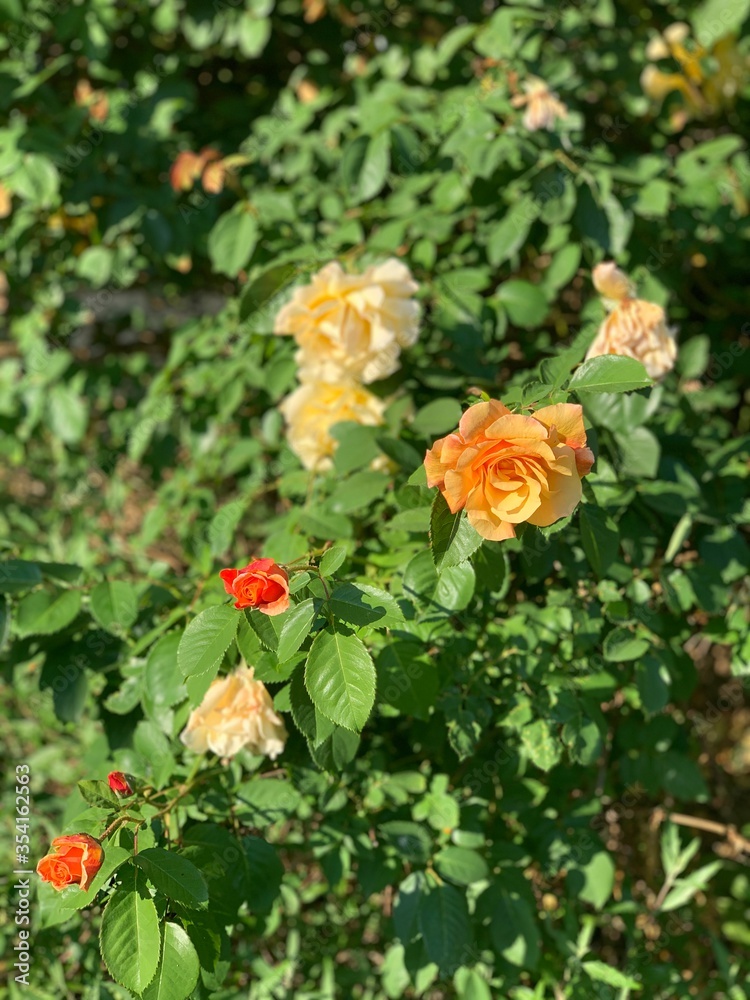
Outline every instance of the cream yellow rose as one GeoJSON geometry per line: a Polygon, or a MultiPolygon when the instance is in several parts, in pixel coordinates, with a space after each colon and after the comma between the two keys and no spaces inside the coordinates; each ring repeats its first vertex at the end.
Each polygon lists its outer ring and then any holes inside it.
{"type": "Polygon", "coordinates": [[[232,757],[244,748],[255,754],[268,756],[273,761],[283,751],[287,735],[283,720],[274,710],[271,697],[263,682],[254,679],[254,669],[243,665],[231,674],[213,681],[200,705],[191,713],[186,727],[180,737],[183,744],[195,752],[202,753],[210,750],[221,757],[232,757]]]}
{"type": "Polygon", "coordinates": [[[287,441],[305,468],[319,470],[330,469],[337,442],[330,433],[330,428],[336,423],[349,421],[372,426],[382,423],[385,403],[363,387],[353,382],[331,383],[313,381],[305,382],[281,403],[280,409],[287,423],[287,441]]]}
{"type": "Polygon", "coordinates": [[[398,370],[401,349],[412,345],[418,337],[420,309],[413,297],[418,287],[406,265],[392,258],[379,265],[369,267],[361,274],[346,274],[337,262],[330,263],[314,275],[310,283],[296,289],[291,300],[277,314],[274,327],[276,335],[293,335],[300,349],[297,356],[302,380],[312,379],[334,383],[347,379],[368,383],[384,378],[398,370]]]}
{"type": "Polygon", "coordinates": [[[525,111],[522,121],[524,127],[529,131],[534,131],[545,129],[550,131],[554,130],[557,119],[566,119],[568,115],[568,109],[549,88],[545,82],[538,78],[531,78],[523,84],[524,94],[518,94],[511,99],[512,106],[518,108],[525,107],[525,111]]]}
{"type": "Polygon", "coordinates": [[[736,38],[732,35],[726,35],[716,40],[709,50],[690,37],[690,28],[685,22],[677,22],[666,28],[662,34],[652,37],[646,48],[646,57],[653,60],[669,60],[673,66],[663,70],[651,63],[645,66],[641,75],[641,86],[647,97],[660,104],[672,93],[681,95],[681,103],[670,110],[670,121],[675,130],[683,128],[689,120],[709,117],[732,105],[750,75],[750,57],[739,48],[736,38]]]}
{"type": "Polygon", "coordinates": [[[632,297],[632,288],[626,275],[611,262],[606,262],[593,269],[593,283],[605,300],[605,304],[611,310],[601,326],[587,353],[586,358],[612,354],[631,357],[641,362],[652,379],[660,379],[674,367],[677,351],[674,328],[667,327],[665,312],[662,307],[650,302],[632,297]]]}
{"type": "Polygon", "coordinates": [[[497,541],[515,537],[515,525],[525,522],[538,526],[547,526],[572,513],[582,497],[581,477],[589,472],[594,460],[593,454],[587,446],[581,406],[576,404],[556,404],[539,409],[531,416],[513,413],[497,399],[472,405],[463,415],[455,432],[435,442],[425,458],[428,486],[439,488],[453,514],[465,508],[469,522],[483,538],[497,541]]]}

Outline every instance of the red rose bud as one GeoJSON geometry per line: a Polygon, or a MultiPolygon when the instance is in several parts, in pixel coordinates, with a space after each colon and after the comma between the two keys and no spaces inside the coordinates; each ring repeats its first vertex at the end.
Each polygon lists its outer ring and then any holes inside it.
{"type": "Polygon", "coordinates": [[[128,777],[123,772],[115,771],[108,774],[108,781],[110,789],[120,796],[129,796],[134,794],[134,790],[129,782],[128,777]]]}

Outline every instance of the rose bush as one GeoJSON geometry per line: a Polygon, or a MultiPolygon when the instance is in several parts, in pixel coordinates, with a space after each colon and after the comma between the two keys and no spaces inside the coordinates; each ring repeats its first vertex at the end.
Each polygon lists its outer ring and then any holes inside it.
{"type": "Polygon", "coordinates": [[[460,1000],[736,1000],[749,994],[747,858],[750,854],[746,689],[749,639],[747,219],[750,202],[747,5],[730,0],[638,5],[585,0],[571,4],[250,2],[101,4],[6,0],[0,16],[0,328],[0,714],[6,760],[2,818],[8,875],[2,886],[9,995],[158,1000],[325,998],[460,1000]]]}

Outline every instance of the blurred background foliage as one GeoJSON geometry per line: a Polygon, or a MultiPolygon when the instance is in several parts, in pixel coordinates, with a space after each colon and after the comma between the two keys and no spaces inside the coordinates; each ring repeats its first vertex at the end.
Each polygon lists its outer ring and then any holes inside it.
{"type": "MultiPolygon", "coordinates": [[[[726,827],[748,830],[749,757],[744,687],[750,653],[747,622],[748,271],[750,79],[746,1],[524,3],[130,0],[0,0],[0,306],[0,556],[34,562],[4,576],[0,623],[6,757],[31,763],[36,850],[83,809],[74,781],[105,774],[103,760],[149,773],[153,759],[181,769],[168,749],[188,706],[159,702],[143,663],[195,612],[222,599],[216,569],[260,552],[286,562],[335,540],[347,549],[341,573],[387,586],[408,611],[405,632],[372,640],[379,674],[378,706],[357,752],[312,759],[300,735],[292,737],[270,792],[246,794],[234,822],[274,846],[232,923],[238,925],[194,996],[514,999],[745,998],[750,988],[747,857],[726,827]],[[591,336],[605,313],[590,284],[591,266],[613,257],[679,328],[679,364],[662,385],[641,394],[587,397],[585,414],[600,455],[584,505],[565,530],[483,545],[475,560],[437,573],[426,549],[431,495],[412,477],[433,438],[453,428],[470,387],[533,404],[552,359],[591,336]],[[295,385],[294,345],[267,335],[289,290],[333,258],[357,269],[390,255],[405,259],[421,286],[423,332],[398,373],[376,389],[389,403],[384,427],[339,426],[334,475],[311,477],[288,449],[277,404],[295,385]],[[528,133],[511,101],[531,75],[546,80],[570,109],[555,131],[528,133]],[[211,148],[223,166],[176,191],[169,177],[179,153],[211,148]],[[668,811],[692,819],[700,850],[680,871],[677,826],[659,822],[668,811]],[[127,584],[132,612],[115,613],[97,588],[107,579],[127,584]],[[654,39],[684,20],[692,59],[654,39]],[[368,466],[385,453],[387,471],[368,466]]],[[[124,997],[100,969],[94,911],[83,916],[38,912],[34,997],[124,997]]],[[[289,674],[248,635],[241,643],[284,708],[289,674]]],[[[253,784],[233,767],[234,789],[253,784]]],[[[206,818],[188,803],[183,822],[206,818]]]]}

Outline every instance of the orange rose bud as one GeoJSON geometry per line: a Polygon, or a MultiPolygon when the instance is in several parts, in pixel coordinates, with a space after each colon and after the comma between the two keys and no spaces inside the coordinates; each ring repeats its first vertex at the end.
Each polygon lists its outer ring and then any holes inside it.
{"type": "Polygon", "coordinates": [[[60,891],[71,885],[77,885],[83,890],[87,889],[102,865],[104,854],[100,841],[87,834],[75,834],[56,837],[51,844],[52,852],[40,860],[36,869],[42,880],[51,884],[56,891],[60,891]]]}
{"type": "Polygon", "coordinates": [[[133,795],[134,791],[127,777],[123,772],[115,771],[108,774],[108,781],[110,789],[119,795],[128,796],[133,795]]]}
{"type": "Polygon", "coordinates": [[[272,616],[280,614],[287,610],[290,604],[288,574],[270,558],[254,560],[242,569],[225,568],[219,574],[223,582],[227,593],[235,598],[235,609],[256,608],[263,613],[272,616]]]}

